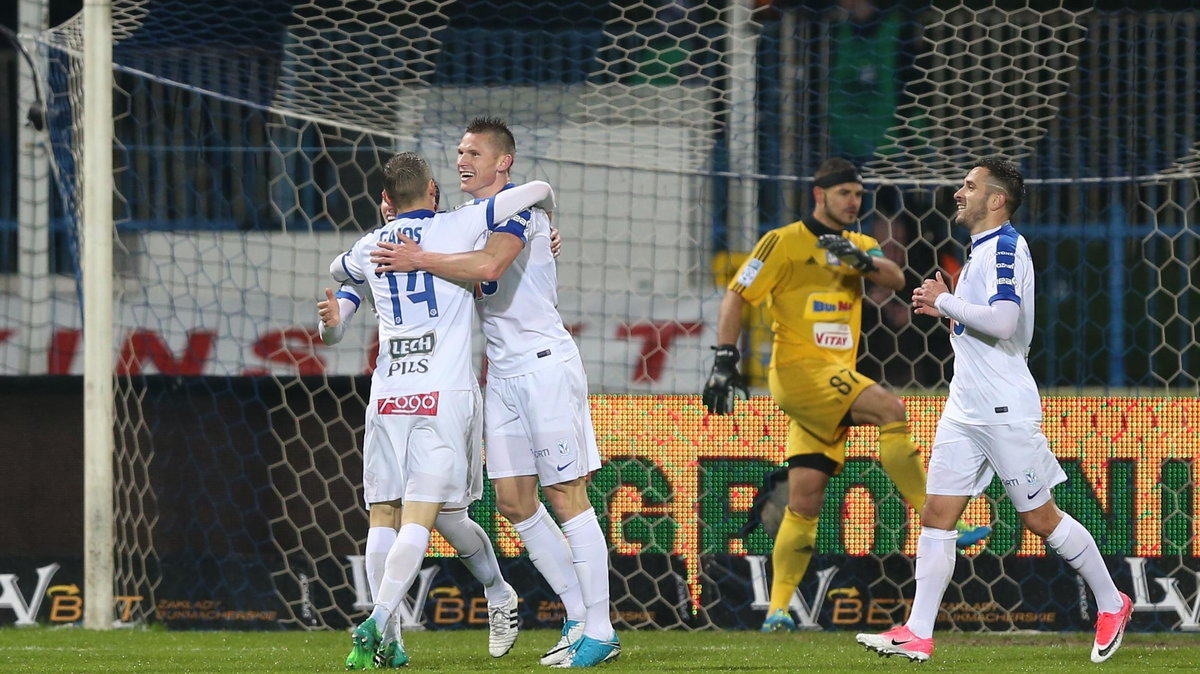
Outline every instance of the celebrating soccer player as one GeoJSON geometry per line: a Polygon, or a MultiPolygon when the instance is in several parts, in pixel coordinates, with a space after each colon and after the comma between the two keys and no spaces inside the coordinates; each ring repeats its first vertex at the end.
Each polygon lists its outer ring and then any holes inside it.
{"type": "MultiPolygon", "coordinates": [[[[731,414],[736,400],[746,396],[737,367],[740,356],[737,346],[744,306],[766,304],[773,314],[774,345],[769,370],[769,388],[776,402],[788,416],[787,473],[788,504],[774,542],[770,603],[762,631],[796,629],[788,607],[813,555],[820,513],[829,479],[843,469],[848,426],[863,424],[878,425],[880,462],[903,496],[919,512],[925,500],[925,472],[920,454],[912,442],[903,401],[858,371],[856,363],[860,329],[864,278],[896,292],[904,287],[904,271],[884,256],[876,239],[847,229],[856,222],[864,194],[862,179],[850,161],[831,157],[818,166],[812,191],[815,203],[812,220],[796,222],[764,234],[729,285],[719,309],[714,364],[702,397],[710,413],[731,414]]],[[[963,530],[963,545],[973,544],[990,533],[989,526],[963,530]]]]}
{"type": "Polygon", "coordinates": [[[912,300],[916,313],[950,320],[950,339],[956,361],[948,398],[935,433],[915,565],[916,591],[908,622],[879,635],[858,634],[858,642],[879,653],[926,661],[933,655],[933,631],[943,594],[951,578],[956,560],[952,527],[972,496],[982,493],[997,475],[1026,528],[1042,538],[1079,573],[1093,593],[1099,611],[1091,660],[1102,663],[1118,649],[1133,608],[1129,597],[1118,591],[1091,534],[1078,521],[1057,508],[1050,489],[1067,479],[1041,431],[1042,407],[1036,384],[1026,362],[1034,327],[1034,272],[1028,244],[1009,220],[1024,198],[1024,178],[1013,164],[999,157],[987,157],[972,167],[954,196],[958,211],[954,222],[970,230],[972,248],[952,294],[939,273],[914,290],[912,300]]]}
{"type": "MultiPolygon", "coordinates": [[[[566,614],[559,641],[541,657],[541,664],[568,667],[589,667],[617,658],[621,646],[609,618],[608,546],[587,495],[587,476],[601,466],[588,406],[586,377],[578,349],[557,311],[557,273],[550,245],[550,222],[546,212],[534,209],[513,218],[521,226],[493,231],[483,249],[452,255],[430,252],[410,241],[402,246],[383,241],[372,260],[382,269],[400,271],[418,269],[449,278],[479,282],[478,307],[487,344],[487,374],[484,413],[488,476],[494,483],[499,511],[512,522],[534,564],[563,602],[566,614]],[[561,529],[538,499],[539,484],[561,523],[561,529]]],[[[503,120],[479,117],[471,122],[459,144],[457,165],[462,189],[480,202],[511,189],[509,177],[516,151],[514,138],[503,120]]]]}
{"type": "MultiPolygon", "coordinates": [[[[502,232],[519,226],[508,218],[544,199],[552,204],[553,192],[545,182],[529,183],[485,202],[448,213],[435,213],[438,189],[426,160],[412,153],[401,153],[389,160],[384,170],[384,199],[397,213],[394,219],[363,237],[331,263],[331,273],[341,282],[370,289],[379,317],[379,347],[367,410],[364,446],[364,496],[369,509],[398,514],[398,530],[386,554],[383,574],[370,617],[352,632],[352,649],[345,662],[349,669],[368,669],[378,663],[387,667],[403,666],[409,659],[400,640],[385,642],[384,634],[398,634],[397,625],[390,625],[397,606],[416,577],[428,547],[430,532],[444,506],[450,511],[462,511],[482,494],[480,393],[467,357],[471,349],[472,295],[468,287],[422,272],[401,273],[377,271],[368,259],[378,240],[419,240],[431,250],[449,251],[474,248],[496,224],[502,232]]],[[[328,330],[344,326],[348,308],[341,301],[321,308],[322,325],[328,330]]],[[[516,595],[507,587],[515,614],[516,595]]]]}

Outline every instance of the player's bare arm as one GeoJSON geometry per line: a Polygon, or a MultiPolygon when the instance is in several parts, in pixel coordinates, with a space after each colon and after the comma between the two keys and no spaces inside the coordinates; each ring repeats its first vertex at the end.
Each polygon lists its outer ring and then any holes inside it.
{"type": "Polygon", "coordinates": [[[876,267],[875,271],[864,274],[865,278],[875,284],[896,291],[903,290],[905,283],[905,277],[903,271],[898,264],[885,257],[872,257],[876,267]]]}
{"type": "Polygon", "coordinates": [[[743,311],[747,302],[739,293],[733,290],[727,290],[719,308],[717,326],[717,344],[736,344],[740,335],[743,311]]]}
{"type": "Polygon", "coordinates": [[[491,235],[483,249],[460,253],[436,253],[423,250],[416,242],[402,234],[397,235],[403,244],[380,241],[371,254],[370,261],[378,266],[377,271],[407,272],[419,269],[447,279],[470,282],[494,281],[500,278],[524,247],[524,243],[517,236],[504,232],[496,232],[491,235]]]}

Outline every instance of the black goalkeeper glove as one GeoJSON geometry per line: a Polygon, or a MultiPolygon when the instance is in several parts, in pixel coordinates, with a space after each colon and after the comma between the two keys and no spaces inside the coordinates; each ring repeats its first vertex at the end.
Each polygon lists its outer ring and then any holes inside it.
{"type": "Polygon", "coordinates": [[[864,274],[878,271],[872,257],[852,243],[849,239],[837,234],[824,234],[818,237],[817,245],[833,254],[844,264],[864,274]]]}
{"type": "Polygon", "coordinates": [[[716,351],[712,370],[703,390],[703,402],[710,413],[723,415],[732,413],[737,399],[745,400],[749,396],[737,367],[741,355],[735,345],[719,345],[712,348],[716,351]]]}

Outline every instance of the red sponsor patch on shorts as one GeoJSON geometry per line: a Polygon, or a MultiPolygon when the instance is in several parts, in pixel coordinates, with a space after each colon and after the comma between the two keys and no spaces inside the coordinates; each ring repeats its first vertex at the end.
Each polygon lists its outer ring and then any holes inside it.
{"type": "Polygon", "coordinates": [[[376,401],[378,415],[408,415],[437,416],[438,410],[439,392],[390,396],[381,398],[376,401]]]}

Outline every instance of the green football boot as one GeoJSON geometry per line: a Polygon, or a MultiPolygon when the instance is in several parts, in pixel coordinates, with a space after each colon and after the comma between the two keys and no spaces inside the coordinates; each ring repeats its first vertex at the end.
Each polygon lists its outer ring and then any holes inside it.
{"type": "Polygon", "coordinates": [[[364,670],[374,668],[374,660],[375,654],[382,641],[382,637],[374,619],[368,618],[351,632],[352,644],[352,649],[346,658],[345,665],[347,670],[364,670]]]}

